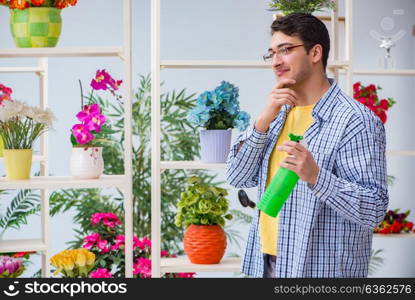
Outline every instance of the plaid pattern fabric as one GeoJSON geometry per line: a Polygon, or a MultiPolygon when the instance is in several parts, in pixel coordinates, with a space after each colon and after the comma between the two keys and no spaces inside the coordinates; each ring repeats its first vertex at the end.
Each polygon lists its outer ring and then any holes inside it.
{"type": "MultiPolygon", "coordinates": [[[[280,219],[277,248],[276,277],[366,277],[368,273],[368,264],[371,253],[373,230],[382,220],[387,209],[389,199],[388,195],[385,151],[386,143],[384,127],[378,118],[367,108],[345,94],[334,81],[330,79],[331,87],[327,92],[315,105],[312,114],[315,121],[303,136],[309,150],[320,167],[320,171],[317,182],[314,187],[300,180],[280,212],[280,219]]],[[[269,158],[291,106],[284,105],[266,133],[260,133],[252,127],[240,136],[231,149],[227,163],[227,179],[230,184],[238,188],[258,187],[258,200],[265,190],[269,158]]],[[[245,274],[255,277],[263,277],[263,256],[261,252],[258,224],[259,213],[256,213],[249,234],[242,269],[245,274]]]]}
{"type": "Polygon", "coordinates": [[[60,9],[45,7],[39,7],[35,8],[27,8],[23,10],[15,9],[10,10],[11,15],[10,20],[10,27],[13,38],[17,47],[53,47],[57,44],[61,31],[61,20],[60,9]]]}

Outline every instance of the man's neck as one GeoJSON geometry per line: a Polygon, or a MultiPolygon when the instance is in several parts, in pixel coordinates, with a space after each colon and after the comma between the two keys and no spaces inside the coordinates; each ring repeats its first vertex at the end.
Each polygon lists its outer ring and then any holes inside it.
{"type": "Polygon", "coordinates": [[[296,91],[299,97],[298,102],[298,106],[306,106],[316,104],[323,96],[329,89],[331,85],[326,76],[313,76],[306,81],[300,85],[296,87],[295,91],[296,91]]]}

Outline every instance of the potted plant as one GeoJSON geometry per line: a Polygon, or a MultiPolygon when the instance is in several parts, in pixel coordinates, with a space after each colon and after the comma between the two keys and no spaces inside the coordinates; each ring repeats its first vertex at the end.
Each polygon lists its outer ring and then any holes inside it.
{"type": "Polygon", "coordinates": [[[68,7],[69,5],[74,6],[77,4],[77,0],[0,0],[0,5],[6,6],[10,8],[10,29],[15,43],[17,47],[31,48],[32,47],[55,47],[58,41],[61,31],[62,24],[61,11],[64,8],[68,7]]]}
{"type": "Polygon", "coordinates": [[[0,135],[4,144],[4,153],[6,174],[6,178],[18,180],[30,178],[30,173],[32,161],[32,153],[33,143],[39,138],[42,133],[46,131],[52,126],[52,122],[55,118],[52,112],[48,109],[44,110],[40,108],[30,106],[25,103],[20,101],[13,100],[4,102],[0,110],[0,135]]]}
{"type": "Polygon", "coordinates": [[[227,212],[229,207],[227,199],[225,198],[228,194],[225,189],[205,184],[198,176],[193,176],[187,179],[186,190],[181,193],[181,198],[177,205],[177,212],[175,222],[176,226],[182,226],[186,228],[184,236],[184,251],[192,263],[199,264],[218,264],[223,257],[227,244],[225,232],[222,227],[225,225],[225,220],[232,220],[232,215],[227,212]]]}
{"type": "Polygon", "coordinates": [[[201,155],[201,161],[208,163],[225,163],[230,149],[232,128],[236,127],[241,131],[245,130],[249,123],[250,117],[246,112],[240,111],[238,98],[239,94],[238,88],[226,81],[222,81],[220,85],[213,90],[203,92],[197,99],[195,106],[188,115],[188,119],[193,125],[205,128],[200,131],[201,155]]]}
{"type": "Polygon", "coordinates": [[[316,11],[321,11],[326,8],[331,9],[336,9],[335,1],[327,0],[272,0],[269,5],[271,11],[279,11],[281,14],[286,15],[293,13],[308,13],[310,14],[316,11]]]}
{"type": "Polygon", "coordinates": [[[102,153],[104,144],[110,140],[105,137],[114,132],[107,123],[107,119],[102,113],[100,105],[94,101],[96,101],[93,95],[94,90],[108,90],[119,99],[121,97],[114,92],[119,88],[122,82],[121,80],[115,80],[104,70],[98,70],[95,77],[91,82],[92,91],[89,96],[87,105],[82,105],[84,99],[81,82],[81,104],[82,110],[75,115],[80,122],[72,126],[70,139],[73,147],[70,162],[70,172],[73,177],[81,179],[97,179],[103,174],[104,164],[102,153]]]}
{"type": "Polygon", "coordinates": [[[0,257],[0,278],[16,278],[20,276],[23,272],[25,269],[23,262],[21,258],[12,257],[7,255],[3,255],[1,256],[0,257]]]}
{"type": "Polygon", "coordinates": [[[54,275],[61,273],[64,278],[72,278],[87,277],[89,273],[95,265],[95,254],[83,248],[78,248],[80,249],[64,250],[50,258],[50,262],[55,268],[54,275]]]}
{"type": "MultiPolygon", "coordinates": [[[[10,101],[11,99],[12,89],[3,85],[4,84],[0,84],[0,108],[2,107],[3,101],[10,101]]],[[[3,154],[4,144],[0,134],[0,157],[3,157],[3,154]]]]}
{"type": "Polygon", "coordinates": [[[377,94],[377,89],[381,90],[381,87],[379,86],[376,87],[374,84],[370,84],[367,86],[362,85],[360,81],[353,84],[354,95],[353,93],[354,99],[368,107],[375,115],[379,117],[382,123],[386,123],[387,119],[386,111],[393,106],[396,102],[392,98],[382,99],[380,100],[377,94]]]}

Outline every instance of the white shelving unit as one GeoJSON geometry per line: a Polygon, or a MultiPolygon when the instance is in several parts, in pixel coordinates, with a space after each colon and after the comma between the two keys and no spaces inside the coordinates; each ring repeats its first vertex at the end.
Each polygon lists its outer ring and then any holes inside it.
{"type": "MultiPolygon", "coordinates": [[[[160,0],[152,0],[151,15],[151,49],[152,56],[151,60],[152,80],[152,131],[151,133],[152,145],[152,241],[153,253],[160,253],[160,219],[161,202],[160,173],[166,169],[220,169],[225,168],[225,164],[207,164],[196,161],[195,162],[183,161],[160,161],[160,72],[164,69],[271,69],[271,64],[260,61],[244,60],[160,60],[160,0]]],[[[224,258],[219,265],[201,265],[191,264],[186,258],[172,259],[163,259],[158,255],[152,255],[152,277],[160,277],[163,273],[170,272],[195,272],[199,271],[208,272],[240,272],[241,258],[224,258]]],[[[352,89],[350,52],[351,54],[351,45],[349,45],[345,61],[339,61],[338,46],[333,47],[333,60],[329,61],[328,68],[337,78],[340,69],[347,73],[347,84],[350,92],[352,89]]],[[[351,9],[351,0],[346,0],[347,4],[350,8],[346,12],[346,31],[346,40],[350,42],[351,32],[351,25],[350,21],[351,9]]],[[[330,29],[337,33],[338,27],[335,23],[330,29]]],[[[333,20],[338,20],[337,13],[333,12],[331,18],[333,20]]],[[[337,40],[335,42],[337,46],[337,40]]]]}
{"type": "Polygon", "coordinates": [[[40,154],[34,156],[34,161],[40,162],[40,172],[41,176],[32,178],[28,180],[10,180],[0,179],[0,189],[41,189],[41,223],[42,231],[40,239],[0,241],[0,252],[36,251],[42,253],[42,277],[50,277],[49,261],[50,255],[49,220],[49,189],[88,188],[110,188],[115,187],[120,189],[124,195],[126,247],[126,277],[133,277],[133,254],[132,250],[133,226],[132,177],[132,122],[131,118],[132,112],[132,64],[131,60],[132,54],[132,35],[132,0],[123,0],[123,47],[107,47],[29,48],[0,49],[0,59],[30,57],[39,58],[39,65],[34,67],[0,67],[0,73],[34,73],[39,76],[40,98],[40,106],[45,109],[48,105],[48,57],[120,57],[124,63],[124,93],[123,97],[125,114],[124,132],[125,136],[124,147],[124,161],[125,175],[104,175],[100,179],[88,180],[81,180],[70,177],[49,176],[48,153],[48,138],[47,133],[41,136],[40,154]]]}
{"type": "MultiPolygon", "coordinates": [[[[152,103],[152,130],[151,134],[152,146],[152,229],[153,253],[160,253],[160,222],[161,200],[160,173],[166,169],[219,169],[224,168],[226,164],[205,164],[200,162],[178,161],[160,161],[160,74],[162,69],[269,69],[271,65],[260,61],[247,60],[243,61],[221,60],[160,60],[160,0],[152,0],[151,13],[151,37],[152,103]]],[[[328,69],[337,81],[339,74],[346,74],[346,90],[349,95],[353,95],[353,75],[398,75],[411,76],[415,75],[415,70],[354,70],[352,56],[352,30],[353,0],[345,0],[345,18],[339,18],[337,12],[332,12],[330,17],[318,17],[325,21],[330,20],[331,42],[331,51],[330,56],[332,60],[328,63],[328,69]],[[345,21],[345,59],[341,61],[339,56],[338,23],[341,19],[345,21]]],[[[224,258],[219,265],[201,265],[191,264],[186,258],[172,259],[163,259],[158,255],[152,255],[152,277],[158,277],[167,272],[231,272],[240,270],[241,258],[224,258]]],[[[387,235],[375,234],[375,238],[414,238],[415,234],[407,234],[387,235]]],[[[415,151],[409,150],[387,151],[387,155],[415,156],[415,151]]]]}

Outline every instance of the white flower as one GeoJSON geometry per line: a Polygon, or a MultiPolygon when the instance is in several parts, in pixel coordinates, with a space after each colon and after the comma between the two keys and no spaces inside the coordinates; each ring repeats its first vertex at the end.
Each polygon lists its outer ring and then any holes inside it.
{"type": "Polygon", "coordinates": [[[56,119],[52,111],[48,108],[45,110],[43,110],[39,108],[34,108],[35,112],[35,116],[32,118],[33,120],[42,124],[45,124],[46,126],[51,127],[54,120],[56,120],[56,119]]]}
{"type": "Polygon", "coordinates": [[[23,102],[15,100],[11,100],[13,101],[5,101],[0,109],[0,121],[2,122],[6,122],[16,117],[20,117],[24,116],[24,112],[26,108],[26,104],[23,102]]]}

